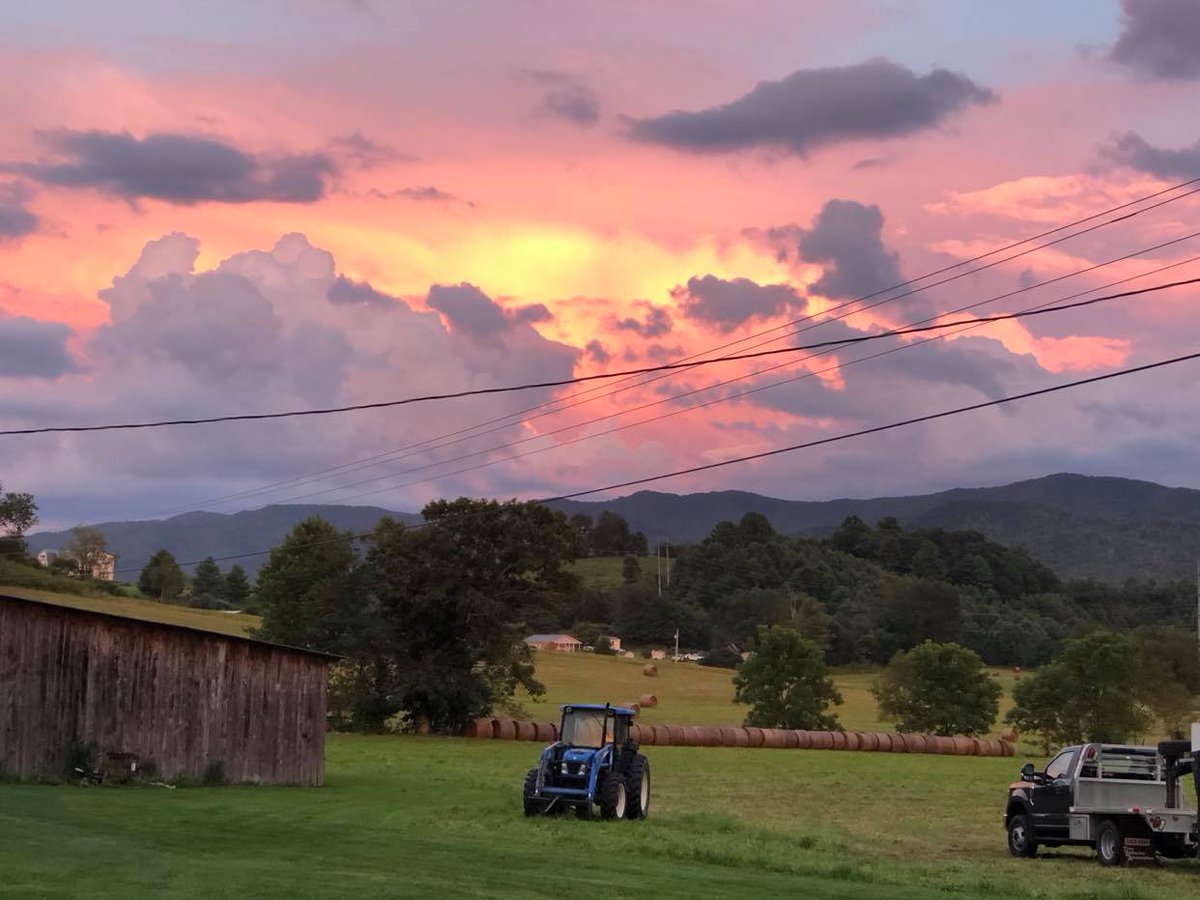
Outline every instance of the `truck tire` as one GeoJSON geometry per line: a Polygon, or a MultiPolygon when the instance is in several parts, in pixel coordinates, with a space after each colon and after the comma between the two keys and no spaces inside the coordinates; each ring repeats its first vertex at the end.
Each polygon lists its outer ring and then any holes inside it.
{"type": "Polygon", "coordinates": [[[524,782],[523,795],[524,816],[530,817],[543,812],[545,808],[544,802],[535,796],[538,768],[533,768],[528,772],[524,782]]]}
{"type": "Polygon", "coordinates": [[[650,766],[647,758],[643,754],[638,754],[631,763],[625,776],[627,792],[627,810],[626,817],[631,820],[643,819],[647,817],[650,803],[651,783],[650,766]]]}
{"type": "Polygon", "coordinates": [[[1011,855],[1020,858],[1032,858],[1036,856],[1038,847],[1030,818],[1022,812],[1010,816],[1008,826],[1008,847],[1011,855]]]}
{"type": "Polygon", "coordinates": [[[1114,820],[1105,820],[1100,826],[1097,833],[1096,846],[1097,854],[1100,864],[1106,866],[1117,866],[1122,864],[1124,860],[1123,835],[1121,829],[1114,820]]]}
{"type": "Polygon", "coordinates": [[[597,790],[597,795],[600,807],[601,818],[608,820],[624,818],[628,810],[628,798],[626,782],[624,776],[611,771],[603,776],[597,790]]]}

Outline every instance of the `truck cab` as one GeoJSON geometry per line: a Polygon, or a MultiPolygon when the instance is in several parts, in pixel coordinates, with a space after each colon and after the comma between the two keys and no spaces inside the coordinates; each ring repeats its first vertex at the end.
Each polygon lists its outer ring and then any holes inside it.
{"type": "Polygon", "coordinates": [[[1010,853],[1019,857],[1034,857],[1039,848],[1069,845],[1094,847],[1102,864],[1114,865],[1160,855],[1175,858],[1197,855],[1197,817],[1195,805],[1184,790],[1179,776],[1192,773],[1194,762],[1189,741],[1169,741],[1155,747],[1094,743],[1063,748],[1040,772],[1029,762],[1022,767],[1020,780],[1009,785],[1004,819],[1010,853]]]}

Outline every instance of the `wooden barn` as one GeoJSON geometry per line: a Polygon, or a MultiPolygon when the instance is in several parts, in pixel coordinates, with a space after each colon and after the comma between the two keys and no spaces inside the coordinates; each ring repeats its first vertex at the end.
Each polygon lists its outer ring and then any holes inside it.
{"type": "Polygon", "coordinates": [[[143,767],[152,762],[163,779],[193,778],[220,771],[228,781],[317,786],[323,784],[327,670],[334,657],[244,637],[8,596],[0,589],[0,773],[23,776],[63,774],[72,742],[93,742],[100,761],[112,754],[132,754],[143,767]]]}

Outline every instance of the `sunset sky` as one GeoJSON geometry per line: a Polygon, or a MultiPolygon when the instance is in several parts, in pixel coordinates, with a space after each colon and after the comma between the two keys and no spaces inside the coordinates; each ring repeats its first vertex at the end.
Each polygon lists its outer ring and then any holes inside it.
{"type": "MultiPolygon", "coordinates": [[[[1200,193],[1090,233],[833,322],[831,308],[1200,176],[1200,4],[1192,0],[892,0],[590,1],[215,0],[201,4],[45,0],[5,10],[0,44],[0,429],[248,413],[362,403],[654,365],[731,344],[730,351],[827,340],[905,325],[1005,294],[979,313],[1011,312],[1123,281],[1117,290],[1200,276],[1200,237],[1146,250],[1200,231],[1200,193]]],[[[44,526],[151,517],[199,508],[225,512],[279,502],[367,503],[408,511],[437,496],[543,497],[744,455],[1197,351],[1197,288],[1185,288],[922,342],[902,338],[825,353],[720,365],[641,382],[502,395],[316,418],[117,433],[0,437],[0,483],[37,494],[44,526]]],[[[736,488],[796,499],[895,494],[999,483],[1064,471],[1129,476],[1200,488],[1197,362],[895,432],[662,482],[654,489],[687,492],[736,488]]]]}

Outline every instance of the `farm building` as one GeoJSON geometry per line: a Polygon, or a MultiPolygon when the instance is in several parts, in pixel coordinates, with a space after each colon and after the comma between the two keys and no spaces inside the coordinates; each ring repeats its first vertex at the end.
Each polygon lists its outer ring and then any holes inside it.
{"type": "Polygon", "coordinates": [[[71,745],[93,744],[97,763],[116,755],[138,760],[143,770],[152,762],[163,779],[200,778],[218,771],[229,781],[318,786],[323,783],[327,669],[335,657],[222,633],[5,595],[0,588],[0,772],[20,776],[64,773],[71,745]]]}
{"type": "Polygon", "coordinates": [[[582,646],[582,642],[569,634],[534,634],[525,638],[525,643],[536,649],[544,649],[565,652],[578,652],[582,646]]]}

